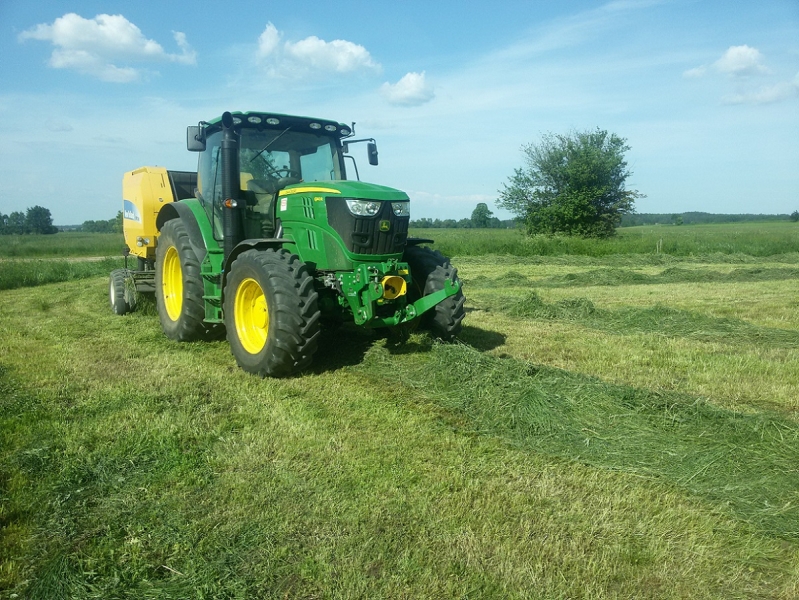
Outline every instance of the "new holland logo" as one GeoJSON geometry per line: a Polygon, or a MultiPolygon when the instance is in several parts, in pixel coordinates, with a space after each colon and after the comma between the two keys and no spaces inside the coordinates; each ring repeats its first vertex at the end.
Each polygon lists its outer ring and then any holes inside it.
{"type": "Polygon", "coordinates": [[[379,224],[379,230],[382,232],[387,232],[391,229],[391,225],[390,221],[386,220],[381,220],[379,224]]]}
{"type": "Polygon", "coordinates": [[[123,207],[123,213],[124,219],[126,219],[141,223],[141,217],[139,213],[137,208],[134,203],[128,200],[124,200],[123,207]]]}

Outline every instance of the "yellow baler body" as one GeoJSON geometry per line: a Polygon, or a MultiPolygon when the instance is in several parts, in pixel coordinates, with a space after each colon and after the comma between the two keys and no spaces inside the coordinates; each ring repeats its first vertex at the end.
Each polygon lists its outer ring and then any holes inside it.
{"type": "Polygon", "coordinates": [[[163,205],[175,201],[166,168],[146,166],[123,174],[123,228],[125,241],[132,255],[152,261],[155,257],[155,250],[158,233],[156,222],[157,216],[163,205]]]}

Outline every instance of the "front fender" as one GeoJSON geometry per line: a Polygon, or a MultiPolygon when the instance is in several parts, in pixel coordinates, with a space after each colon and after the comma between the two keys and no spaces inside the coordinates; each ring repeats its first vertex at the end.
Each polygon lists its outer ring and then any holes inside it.
{"type": "Polygon", "coordinates": [[[242,253],[252,249],[263,250],[270,248],[280,248],[287,243],[291,243],[291,240],[280,238],[255,238],[243,240],[235,246],[228,257],[224,260],[222,278],[222,290],[224,291],[227,276],[235,259],[242,253]]]}

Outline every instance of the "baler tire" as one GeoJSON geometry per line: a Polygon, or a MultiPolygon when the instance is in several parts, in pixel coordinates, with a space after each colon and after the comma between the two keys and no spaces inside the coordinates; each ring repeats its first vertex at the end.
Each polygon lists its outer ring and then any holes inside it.
{"type": "MultiPolygon", "coordinates": [[[[410,265],[412,284],[409,288],[409,300],[412,302],[420,298],[443,289],[447,280],[454,282],[459,281],[457,270],[451,264],[449,259],[436,250],[417,246],[411,246],[406,249],[403,260],[410,265]]],[[[447,298],[421,316],[421,326],[429,330],[442,341],[451,342],[460,334],[465,313],[464,307],[465,297],[460,289],[456,294],[447,298]]]]}
{"type": "Polygon", "coordinates": [[[191,246],[185,224],[178,218],[167,221],[161,230],[156,249],[155,281],[157,310],[164,334],[170,339],[183,342],[202,340],[208,338],[209,326],[204,322],[205,312],[203,296],[204,287],[200,271],[200,264],[191,246]]]}
{"type": "Polygon", "coordinates": [[[318,346],[321,317],[313,278],[300,258],[284,249],[253,250],[241,253],[233,263],[225,284],[224,311],[228,342],[238,365],[244,370],[262,377],[283,377],[292,375],[308,367],[318,346]]]}
{"type": "Polygon", "coordinates": [[[115,269],[110,273],[109,284],[109,293],[111,308],[115,315],[123,315],[133,311],[135,308],[135,293],[130,289],[126,282],[129,273],[124,269],[115,269]]]}

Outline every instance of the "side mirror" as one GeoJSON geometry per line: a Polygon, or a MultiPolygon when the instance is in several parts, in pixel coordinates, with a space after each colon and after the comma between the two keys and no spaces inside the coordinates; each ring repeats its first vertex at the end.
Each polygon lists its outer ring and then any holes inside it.
{"type": "Polygon", "coordinates": [[[369,164],[374,166],[378,165],[378,152],[376,143],[371,142],[367,144],[368,160],[369,164]]]}
{"type": "Polygon", "coordinates": [[[201,152],[206,150],[206,142],[203,130],[200,126],[189,126],[187,129],[187,150],[193,152],[201,152]]]}

